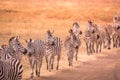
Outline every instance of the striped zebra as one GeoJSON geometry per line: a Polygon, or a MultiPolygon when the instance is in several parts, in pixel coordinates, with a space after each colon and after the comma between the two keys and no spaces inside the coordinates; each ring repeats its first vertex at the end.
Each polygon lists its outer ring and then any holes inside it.
{"type": "Polygon", "coordinates": [[[113,47],[120,47],[120,14],[116,15],[113,17],[113,23],[114,31],[115,31],[113,35],[113,47]]]}
{"type": "Polygon", "coordinates": [[[101,52],[102,44],[104,48],[110,49],[111,41],[111,39],[108,29],[109,31],[109,27],[108,26],[102,27],[104,26],[99,26],[95,24],[94,28],[95,27],[94,31],[96,35],[97,34],[99,36],[98,40],[97,38],[95,43],[96,45],[96,53],[98,53],[98,51],[101,52]]]}
{"type": "Polygon", "coordinates": [[[27,51],[20,42],[19,39],[19,37],[17,36],[13,37],[12,36],[9,40],[9,44],[10,45],[6,46],[6,49],[4,53],[3,60],[9,59],[9,58],[13,57],[21,61],[21,58],[19,53],[27,54],[26,53],[27,51]]]}
{"type": "Polygon", "coordinates": [[[36,76],[38,76],[39,78],[40,74],[40,70],[42,66],[43,56],[44,58],[45,52],[45,46],[43,41],[41,40],[34,40],[30,39],[27,41],[26,39],[27,47],[27,53],[30,64],[31,70],[30,78],[33,79],[34,75],[34,69],[36,72],[36,76]],[[36,71],[35,68],[35,64],[36,66],[36,71]]]}
{"type": "Polygon", "coordinates": [[[89,53],[91,53],[95,52],[94,48],[94,44],[96,44],[96,53],[98,53],[98,51],[101,52],[102,45],[108,49],[110,49],[111,42],[111,38],[110,29],[111,31],[110,25],[105,25],[105,27],[100,25],[94,24],[94,23],[90,21],[91,22],[87,22],[89,23],[88,30],[85,32],[87,33],[85,37],[86,44],[87,46],[87,50],[89,48],[90,49],[89,53]]]}
{"type": "Polygon", "coordinates": [[[46,33],[45,48],[46,46],[46,55],[45,55],[47,66],[47,70],[51,71],[52,68],[53,70],[54,56],[57,56],[57,65],[56,70],[60,69],[59,68],[59,63],[61,55],[62,47],[62,41],[59,37],[55,37],[51,34],[53,34],[53,31],[52,33],[49,29],[46,33]]]}
{"type": "Polygon", "coordinates": [[[81,37],[82,31],[81,32],[80,27],[78,23],[79,22],[74,22],[73,25],[73,29],[72,29],[74,34],[75,34],[78,39],[80,44],[79,44],[77,49],[76,50],[76,62],[77,60],[78,56],[77,58],[78,54],[78,51],[81,44],[80,35],[81,37]]]}
{"type": "Polygon", "coordinates": [[[4,61],[1,61],[0,59],[0,80],[22,80],[22,74],[23,70],[22,65],[19,60],[18,60],[14,58],[10,58],[4,61]]]}
{"type": "Polygon", "coordinates": [[[94,45],[94,43],[97,41],[95,40],[99,38],[99,35],[98,37],[95,33],[94,35],[95,31],[94,25],[93,21],[89,20],[88,21],[88,26],[87,24],[86,29],[84,35],[84,40],[86,44],[87,54],[89,55],[95,52],[94,45]]]}
{"type": "Polygon", "coordinates": [[[6,60],[4,55],[5,53],[8,49],[8,45],[3,45],[1,46],[2,50],[1,48],[2,53],[0,63],[1,64],[0,71],[1,71],[0,76],[1,74],[0,80],[21,80],[22,78],[22,74],[23,70],[22,65],[19,60],[15,59],[16,58],[11,57],[7,59],[6,60]]]}
{"type": "Polygon", "coordinates": [[[71,30],[70,28],[69,33],[70,35],[65,38],[65,40],[64,45],[67,52],[67,54],[69,66],[73,66],[73,60],[74,54],[76,51],[77,48],[78,50],[80,43],[80,41],[79,40],[73,32],[72,28],[71,30]]]}

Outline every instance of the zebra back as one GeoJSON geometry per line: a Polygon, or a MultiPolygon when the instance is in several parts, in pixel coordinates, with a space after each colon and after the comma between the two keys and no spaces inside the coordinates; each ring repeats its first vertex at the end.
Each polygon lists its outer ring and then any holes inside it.
{"type": "Polygon", "coordinates": [[[46,44],[45,43],[46,49],[46,55],[52,54],[55,55],[59,55],[61,53],[62,47],[63,43],[62,45],[62,40],[58,37],[53,37],[54,41],[54,45],[46,44]]]}

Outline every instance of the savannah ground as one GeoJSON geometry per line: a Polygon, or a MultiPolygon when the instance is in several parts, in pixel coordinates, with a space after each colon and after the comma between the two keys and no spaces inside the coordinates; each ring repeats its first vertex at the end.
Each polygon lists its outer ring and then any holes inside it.
{"type": "MultiPolygon", "coordinates": [[[[69,35],[67,34],[68,30],[72,27],[72,23],[75,21],[78,21],[80,25],[82,31],[84,31],[87,23],[87,20],[91,19],[98,24],[112,24],[112,17],[116,14],[120,13],[120,0],[0,0],[0,45],[4,44],[8,44],[8,41],[10,37],[18,35],[20,36],[20,41],[26,46],[25,40],[30,38],[35,39],[40,39],[44,40],[45,38],[45,34],[48,29],[53,30],[54,30],[54,35],[61,37],[64,43],[65,36],[69,35]]],[[[95,54],[91,56],[86,55],[86,51],[84,42],[82,39],[82,44],[79,51],[79,57],[78,62],[74,61],[74,67],[68,67],[66,52],[63,46],[61,61],[60,62],[60,70],[56,71],[56,70],[51,71],[53,72],[48,72],[46,69],[46,64],[44,59],[43,64],[43,65],[41,69],[41,77],[37,79],[35,76],[35,80],[40,80],[38,79],[45,80],[120,80],[119,76],[117,75],[120,75],[120,61],[119,57],[120,53],[120,49],[104,50],[103,51],[103,52],[99,54],[95,54]]],[[[30,75],[30,71],[31,71],[27,57],[23,55],[22,64],[23,62],[24,71],[23,76],[23,80],[29,80],[30,75]]]]}

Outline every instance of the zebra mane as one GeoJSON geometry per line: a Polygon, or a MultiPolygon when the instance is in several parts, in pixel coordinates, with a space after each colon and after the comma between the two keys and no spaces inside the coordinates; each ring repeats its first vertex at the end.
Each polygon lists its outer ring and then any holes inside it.
{"type": "Polygon", "coordinates": [[[16,37],[11,37],[9,40],[9,44],[14,38],[16,37]]]}

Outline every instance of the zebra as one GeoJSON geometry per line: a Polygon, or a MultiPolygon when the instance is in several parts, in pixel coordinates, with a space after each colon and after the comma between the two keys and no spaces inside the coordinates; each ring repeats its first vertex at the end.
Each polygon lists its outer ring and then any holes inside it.
{"type": "Polygon", "coordinates": [[[18,59],[11,57],[7,59],[4,59],[3,61],[4,55],[5,53],[8,48],[8,46],[6,45],[2,45],[0,51],[1,55],[0,56],[1,57],[0,62],[0,73],[1,77],[0,75],[0,80],[21,80],[22,79],[23,67],[21,63],[18,59]]]}
{"type": "Polygon", "coordinates": [[[118,14],[119,15],[115,15],[113,18],[113,23],[114,31],[115,31],[113,35],[113,47],[120,47],[120,15],[118,14]]]}
{"type": "Polygon", "coordinates": [[[22,65],[19,60],[18,60],[14,58],[10,58],[4,61],[0,60],[0,80],[21,80],[22,78],[23,69],[22,65]]]}
{"type": "Polygon", "coordinates": [[[110,25],[105,25],[104,29],[103,26],[95,24],[91,21],[88,21],[89,27],[88,25],[88,30],[85,32],[87,33],[85,37],[86,44],[87,48],[87,53],[92,53],[94,52],[98,53],[98,48],[100,53],[101,51],[102,45],[103,43],[103,46],[109,49],[110,49],[111,39],[110,34],[111,36],[110,32],[109,27],[110,29],[110,25]],[[94,44],[96,44],[96,52],[94,49],[94,44]],[[88,49],[90,49],[90,51],[88,52],[88,49]]]}
{"type": "Polygon", "coordinates": [[[30,39],[27,41],[26,39],[27,47],[27,53],[30,65],[31,69],[30,79],[31,78],[32,80],[34,76],[35,64],[36,66],[36,76],[39,77],[40,75],[40,70],[42,66],[43,56],[44,58],[45,52],[45,48],[44,41],[40,40],[34,40],[30,39]]]}
{"type": "Polygon", "coordinates": [[[9,40],[9,44],[10,45],[6,46],[6,49],[4,53],[3,60],[9,59],[9,58],[13,57],[21,61],[21,58],[19,53],[27,54],[26,53],[27,51],[20,42],[19,39],[19,37],[17,36],[13,36],[15,37],[11,37],[9,40]]]}
{"type": "Polygon", "coordinates": [[[46,46],[46,55],[45,55],[47,66],[47,70],[51,71],[52,68],[53,70],[54,56],[57,56],[57,65],[56,70],[60,69],[59,68],[59,63],[61,55],[62,47],[62,40],[58,37],[54,37],[52,34],[54,33],[49,30],[47,30],[46,33],[45,48],[46,46]]]}
{"type": "Polygon", "coordinates": [[[78,23],[79,22],[74,22],[73,25],[73,29],[72,27],[73,32],[76,36],[78,39],[80,44],[79,44],[77,49],[76,50],[76,60],[77,62],[78,51],[81,44],[80,35],[81,37],[82,31],[81,32],[80,27],[78,23]]]}
{"type": "Polygon", "coordinates": [[[94,27],[95,27],[95,31],[94,29],[95,33],[96,34],[100,37],[97,39],[96,40],[95,44],[96,42],[96,53],[98,53],[98,48],[99,50],[100,53],[101,51],[102,45],[103,43],[103,47],[109,49],[110,49],[111,41],[110,33],[109,32],[109,28],[108,30],[109,26],[106,25],[103,29],[103,26],[98,26],[96,23],[94,27]]]}
{"type": "Polygon", "coordinates": [[[87,54],[89,55],[95,52],[94,45],[94,44],[96,41],[97,38],[98,40],[99,36],[93,33],[95,33],[94,23],[92,22],[94,21],[88,20],[88,26],[87,24],[86,29],[84,33],[84,40],[86,44],[87,54]]]}
{"type": "Polygon", "coordinates": [[[80,44],[79,40],[73,32],[72,28],[71,30],[70,28],[69,33],[70,35],[65,38],[64,45],[67,52],[67,54],[69,66],[73,66],[73,58],[74,54],[76,51],[76,49],[78,49],[80,44]]]}

